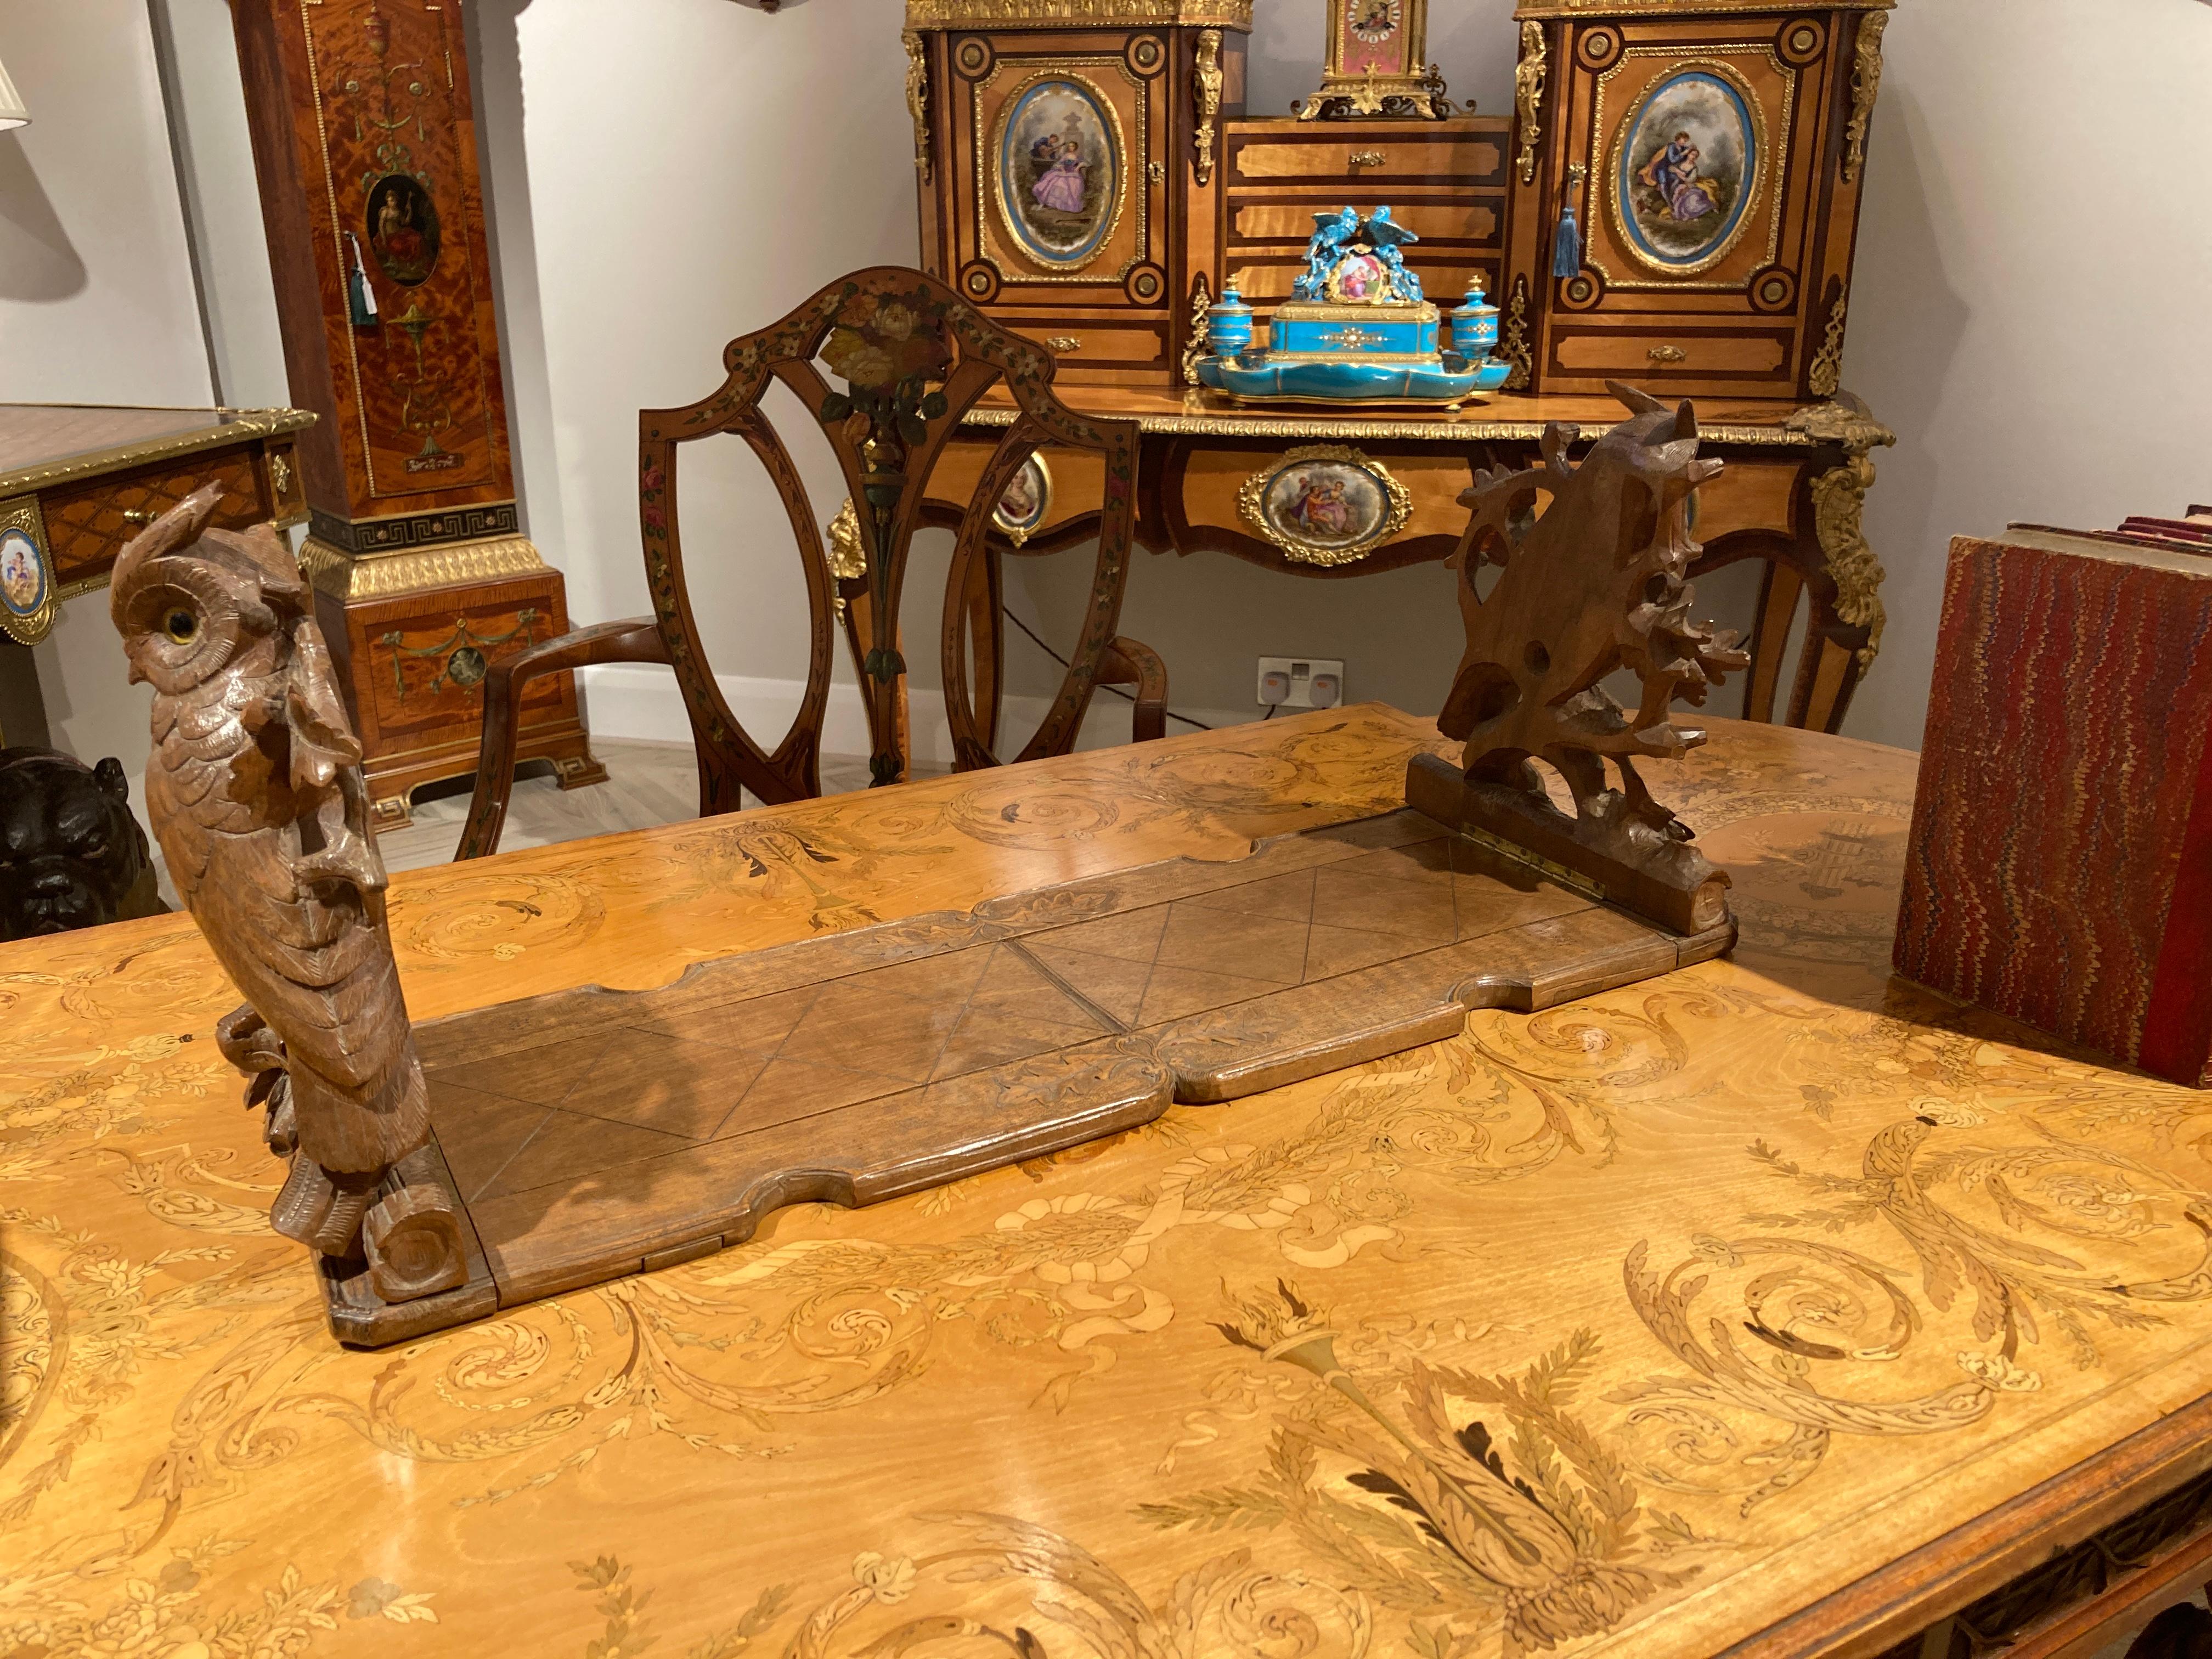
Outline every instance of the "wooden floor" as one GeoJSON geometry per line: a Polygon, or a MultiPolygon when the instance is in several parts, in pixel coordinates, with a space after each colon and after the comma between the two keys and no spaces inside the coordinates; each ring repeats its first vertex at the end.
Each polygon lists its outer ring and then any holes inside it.
{"type": "MultiPolygon", "coordinates": [[[[697,774],[691,744],[593,738],[592,747],[611,774],[605,784],[563,792],[549,770],[517,778],[500,848],[505,852],[690,820],[697,817],[697,774]]],[[[427,867],[452,861],[467,813],[473,781],[464,777],[417,793],[411,823],[403,829],[379,832],[377,842],[389,871],[427,867]]],[[[867,757],[824,756],[820,767],[824,794],[840,794],[869,787],[867,757]]],[[[916,775],[931,775],[934,769],[916,767],[916,775]]]]}
{"type": "MultiPolygon", "coordinates": [[[[550,768],[517,778],[500,847],[505,852],[693,820],[697,817],[696,760],[690,744],[593,738],[592,750],[606,764],[611,776],[604,784],[568,791],[559,789],[550,768]]],[[[379,830],[376,842],[389,872],[430,867],[452,861],[469,808],[473,780],[465,777],[431,787],[416,795],[411,822],[403,829],[379,830]]],[[[869,787],[868,761],[866,756],[823,756],[820,767],[824,794],[842,794],[869,787]]],[[[161,896],[173,908],[180,906],[157,848],[153,850],[161,896]]],[[[936,775],[942,769],[917,765],[915,776],[936,775]]]]}

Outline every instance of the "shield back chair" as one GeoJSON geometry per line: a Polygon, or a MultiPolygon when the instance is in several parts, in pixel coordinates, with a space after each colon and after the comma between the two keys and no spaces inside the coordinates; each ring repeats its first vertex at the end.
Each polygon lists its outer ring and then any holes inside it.
{"type": "Polygon", "coordinates": [[[939,451],[982,393],[1003,380],[1017,407],[959,526],[944,609],[945,697],[958,770],[994,765],[1000,700],[997,562],[986,553],[993,509],[1030,453],[1045,443],[1102,453],[1106,482],[1095,568],[1081,629],[1057,695],[1018,759],[1062,753],[1073,747],[1097,684],[1136,685],[1135,738],[1159,736],[1167,690],[1160,659],[1142,644],[1116,637],[1134,527],[1138,423],[1085,416],[1066,408],[1051,390],[1055,362],[1048,350],[997,325],[943,283],[916,270],[878,266],[836,280],[775,325],[734,340],[724,350],[725,381],[697,404],[640,414],[639,492],[641,539],[653,615],[588,627],[526,649],[488,671],[477,782],[457,859],[495,851],[513,786],[518,702],[532,678],[604,663],[659,663],[672,668],[684,702],[697,757],[702,817],[737,810],[743,789],[771,804],[818,795],[821,738],[840,617],[860,678],[871,739],[871,779],[878,785],[902,780],[908,764],[905,675],[896,621],[913,533],[921,526],[924,489],[939,451]],[[744,729],[715,682],[687,593],[678,485],[679,446],[723,433],[739,434],[767,468],[787,515],[805,578],[811,631],[808,676],[798,714],[772,750],[744,729]],[[762,400],[774,383],[787,386],[827,439],[849,495],[825,547],[822,520],[762,400]]]}

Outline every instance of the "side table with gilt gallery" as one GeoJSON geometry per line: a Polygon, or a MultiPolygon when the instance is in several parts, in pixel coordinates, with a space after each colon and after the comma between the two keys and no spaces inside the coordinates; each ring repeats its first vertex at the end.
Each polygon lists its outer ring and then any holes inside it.
{"type": "MultiPolygon", "coordinates": [[[[1335,580],[1442,559],[1454,552],[1468,520],[1458,498],[1478,467],[1534,465],[1547,423],[1575,422],[1587,441],[1624,415],[1611,397],[1506,395],[1453,412],[1249,409],[1209,392],[1082,386],[1061,393],[1085,414],[1137,418],[1141,428],[1137,540],[1155,553],[1224,552],[1287,574],[1335,580]],[[1318,489],[1342,504],[1351,522],[1322,529],[1297,505],[1318,489]]],[[[1875,475],[1870,452],[1896,440],[1859,400],[1845,393],[1820,403],[1703,398],[1697,404],[1703,453],[1723,459],[1725,471],[1699,489],[1693,532],[1705,548],[1693,574],[1752,558],[1765,564],[1750,641],[1753,660],[1739,711],[1746,718],[1833,732],[1882,641],[1881,565],[1862,532],[1863,502],[1875,475]],[[1806,640],[1785,696],[1781,679],[1800,603],[1807,608],[1806,640]]],[[[1103,481],[1096,456],[1046,448],[1030,459],[996,516],[990,558],[1051,554],[1097,535],[1103,481]]],[[[938,460],[927,504],[927,522],[953,527],[1014,410],[987,398],[938,460]]],[[[993,630],[975,629],[978,653],[989,649],[993,630]]],[[[840,586],[861,590],[848,560],[840,586]]],[[[1000,592],[997,571],[986,570],[990,593],[1000,592]]],[[[1000,683],[987,668],[978,684],[1000,683]]]]}
{"type": "Polygon", "coordinates": [[[201,488],[219,487],[213,523],[232,530],[265,521],[289,527],[306,518],[297,451],[316,418],[304,410],[0,404],[0,745],[46,745],[51,738],[30,649],[51,632],[63,603],[105,586],[125,544],[156,517],[201,488]]]}

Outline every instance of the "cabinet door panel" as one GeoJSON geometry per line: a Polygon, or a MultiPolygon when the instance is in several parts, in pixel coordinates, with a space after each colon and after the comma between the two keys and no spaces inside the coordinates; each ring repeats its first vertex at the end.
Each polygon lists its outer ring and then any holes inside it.
{"type": "Polygon", "coordinates": [[[1120,36],[1104,32],[1070,46],[994,52],[985,70],[962,87],[974,177],[963,181],[968,255],[988,274],[963,275],[960,285],[977,297],[1004,298],[1011,292],[1081,304],[1158,304],[1166,294],[1159,256],[1164,114],[1161,81],[1133,67],[1120,36]]]}
{"type": "Polygon", "coordinates": [[[1587,147],[1589,171],[1583,214],[1584,262],[1612,289],[1690,287],[1743,292],[1757,271],[1796,260],[1795,216],[1786,211],[1801,102],[1801,72],[1778,56],[1769,26],[1750,40],[1626,45],[1592,82],[1587,147]]]}

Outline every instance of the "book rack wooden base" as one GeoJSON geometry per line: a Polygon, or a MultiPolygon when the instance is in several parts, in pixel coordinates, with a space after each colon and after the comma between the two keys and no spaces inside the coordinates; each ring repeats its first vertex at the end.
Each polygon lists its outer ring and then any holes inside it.
{"type": "Polygon", "coordinates": [[[471,1231],[471,1279],[461,1290],[386,1308],[359,1278],[325,1277],[330,1322],[343,1341],[379,1346],[553,1293],[692,1259],[744,1241],[775,1207],[810,1200],[861,1206],[1146,1123],[1174,1103],[1224,1102],[1458,1034],[1471,1008],[1539,1009],[1712,957],[1734,942],[1734,922],[1687,936],[1666,931],[1410,810],[1271,841],[1231,864],[1178,860],[702,964],[656,991],[566,991],[418,1024],[416,1037],[431,1087],[434,1147],[471,1231]]]}

